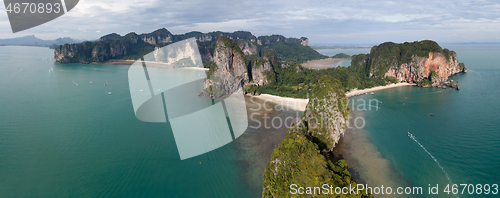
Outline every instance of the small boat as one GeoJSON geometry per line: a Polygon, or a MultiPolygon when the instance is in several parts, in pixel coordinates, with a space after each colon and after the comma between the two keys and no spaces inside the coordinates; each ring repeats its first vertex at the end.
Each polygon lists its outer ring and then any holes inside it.
{"type": "Polygon", "coordinates": [[[92,81],[90,81],[89,84],[92,84],[92,81]]]}
{"type": "Polygon", "coordinates": [[[107,80],[105,84],[103,85],[106,86],[107,86],[108,82],[107,84],[107,80]]]}
{"type": "Polygon", "coordinates": [[[379,101],[379,103],[382,103],[382,101],[379,101]]]}
{"type": "Polygon", "coordinates": [[[410,137],[414,136],[409,132],[407,132],[409,137],[410,137]]]}
{"type": "Polygon", "coordinates": [[[369,94],[374,95],[374,92],[372,92],[369,94]]]}
{"type": "Polygon", "coordinates": [[[434,116],[434,114],[430,113],[429,114],[430,116],[434,116]]]}
{"type": "Polygon", "coordinates": [[[110,95],[112,94],[111,89],[110,90],[107,94],[110,95]]]}
{"type": "Polygon", "coordinates": [[[143,92],[142,88],[140,91],[141,92],[143,92]]]}

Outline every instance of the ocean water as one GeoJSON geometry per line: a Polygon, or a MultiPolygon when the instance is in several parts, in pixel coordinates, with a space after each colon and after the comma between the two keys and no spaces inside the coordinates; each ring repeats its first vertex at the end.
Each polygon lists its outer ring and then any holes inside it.
{"type": "MultiPolygon", "coordinates": [[[[370,48],[361,48],[357,49],[322,49],[316,50],[320,53],[324,55],[331,56],[333,56],[340,53],[344,53],[353,56],[351,55],[362,54],[360,53],[366,54],[370,52],[370,48]]],[[[341,66],[350,66],[351,62],[351,61],[349,58],[348,60],[344,60],[338,64],[341,66]]]]}
{"type": "MultiPolygon", "coordinates": [[[[216,150],[185,160],[180,159],[172,132],[168,123],[148,123],[140,121],[135,117],[130,96],[128,80],[128,66],[104,65],[64,64],[55,63],[53,59],[53,50],[46,48],[9,46],[0,48],[0,197],[260,197],[262,190],[262,174],[273,150],[285,136],[285,126],[275,130],[257,130],[249,129],[236,140],[216,150]]],[[[271,116],[295,116],[295,111],[264,111],[271,116]]]]}
{"type": "MultiPolygon", "coordinates": [[[[351,98],[354,108],[373,98],[383,103],[371,103],[380,107],[365,111],[359,111],[355,108],[355,117],[362,117],[366,125],[360,129],[350,131],[343,142],[344,157],[358,172],[353,174],[370,185],[380,185],[396,187],[401,186],[423,187],[424,194],[415,197],[499,197],[492,194],[496,191],[492,187],[489,194],[485,196],[485,187],[470,194],[469,189],[465,189],[463,193],[460,185],[458,194],[454,195],[444,192],[446,184],[478,184],[491,186],[500,183],[500,127],[499,117],[500,113],[500,56],[500,44],[472,45],[449,44],[443,46],[457,52],[459,61],[464,62],[469,71],[465,74],[457,74],[450,78],[459,84],[461,90],[430,88],[423,88],[408,86],[377,91],[374,95],[364,95],[351,98]],[[439,195],[429,195],[428,185],[434,187],[439,184],[439,195]],[[407,132],[413,133],[414,138],[408,137],[407,132]],[[435,115],[430,117],[429,112],[435,115]]],[[[412,197],[408,195],[399,195],[395,197],[412,197]]],[[[471,192],[476,188],[469,187],[471,192]]]]}

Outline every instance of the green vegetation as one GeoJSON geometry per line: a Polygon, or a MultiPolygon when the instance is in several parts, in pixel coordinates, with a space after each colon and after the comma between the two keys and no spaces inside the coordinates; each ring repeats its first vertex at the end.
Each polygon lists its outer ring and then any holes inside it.
{"type": "Polygon", "coordinates": [[[465,63],[459,63],[459,67],[460,71],[465,71],[466,69],[465,65],[463,64],[465,63]]]}
{"type": "Polygon", "coordinates": [[[215,72],[215,70],[216,72],[218,68],[217,64],[214,63],[214,62],[210,62],[209,61],[210,65],[209,69],[207,73],[207,78],[210,79],[210,78],[215,72]]]}
{"type": "Polygon", "coordinates": [[[362,89],[387,84],[387,82],[397,83],[399,81],[393,77],[381,78],[372,78],[365,76],[354,70],[354,67],[340,67],[318,70],[304,68],[298,64],[292,62],[289,66],[281,67],[274,67],[274,71],[269,71],[267,76],[269,84],[264,86],[256,87],[258,86],[248,87],[248,92],[254,93],[252,92],[264,93],[281,96],[300,98],[306,98],[312,94],[312,90],[317,84],[319,80],[322,76],[328,76],[339,80],[344,90],[348,91],[354,88],[362,89]]]}
{"type": "Polygon", "coordinates": [[[436,71],[431,71],[431,73],[429,79],[432,81],[439,81],[439,76],[436,71]]]}
{"type": "Polygon", "coordinates": [[[430,86],[434,83],[432,81],[427,78],[425,78],[425,79],[419,82],[418,83],[419,86],[430,86]]]}
{"type": "Polygon", "coordinates": [[[351,56],[347,54],[343,53],[338,53],[340,54],[337,54],[331,57],[334,58],[351,58],[351,56]]]}
{"type": "Polygon", "coordinates": [[[328,58],[328,56],[323,55],[319,53],[315,50],[308,46],[304,46],[298,42],[287,42],[281,41],[279,42],[267,45],[263,45],[265,46],[263,47],[268,46],[275,50],[278,57],[278,60],[288,63],[293,62],[298,63],[302,63],[311,60],[328,58]]]}
{"type": "Polygon", "coordinates": [[[243,57],[244,55],[244,54],[236,43],[232,40],[225,36],[220,36],[217,40],[218,43],[219,41],[223,43],[224,43],[225,46],[234,50],[238,53],[242,55],[243,57]]]}
{"type": "MultiPolygon", "coordinates": [[[[294,188],[292,184],[304,187],[317,187],[321,188],[323,184],[332,185],[333,189],[339,187],[357,186],[355,182],[347,169],[347,165],[343,159],[333,163],[325,149],[331,146],[327,143],[330,142],[325,136],[318,133],[318,130],[326,130],[326,127],[315,128],[309,120],[303,116],[301,122],[289,128],[286,137],[273,152],[269,163],[265,166],[263,189],[263,197],[288,197],[293,196],[294,188]]],[[[325,106],[318,104],[316,106],[326,108],[318,110],[327,112],[333,109],[326,107],[334,105],[337,99],[345,100],[343,90],[339,80],[324,76],[320,78],[318,86],[314,88],[315,99],[326,102],[325,106]]],[[[317,191],[309,197],[372,197],[371,195],[363,194],[343,194],[337,195],[333,192],[333,194],[321,194],[317,191]]],[[[319,113],[313,110],[312,114],[319,113]]]]}
{"type": "MultiPolygon", "coordinates": [[[[263,197],[291,197],[291,185],[294,184],[304,187],[320,187],[324,184],[328,184],[334,187],[348,187],[349,185],[356,186],[356,182],[352,178],[347,169],[347,165],[344,160],[340,160],[334,164],[323,155],[320,152],[317,145],[301,134],[306,131],[299,131],[301,132],[288,133],[286,137],[273,152],[271,158],[271,162],[266,165],[264,174],[263,197]],[[278,162],[288,162],[281,164],[278,162]],[[279,175],[277,178],[274,174],[279,175]]],[[[361,194],[350,194],[344,195],[342,194],[335,197],[373,197],[371,195],[361,194]]],[[[317,194],[311,197],[334,197],[331,193],[328,195],[317,194]]]]}

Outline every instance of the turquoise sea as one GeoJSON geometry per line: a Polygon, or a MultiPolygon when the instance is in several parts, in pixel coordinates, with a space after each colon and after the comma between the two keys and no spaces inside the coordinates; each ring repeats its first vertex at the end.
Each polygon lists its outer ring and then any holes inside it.
{"type": "MultiPolygon", "coordinates": [[[[0,197],[260,197],[262,190],[262,174],[273,150],[284,137],[286,128],[282,127],[278,130],[248,130],[236,140],[216,150],[185,160],[180,159],[172,132],[168,123],[149,123],[138,120],[134,114],[128,84],[128,66],[104,65],[64,64],[55,63],[53,59],[53,50],[47,48],[6,46],[0,48],[0,197]]],[[[272,116],[283,116],[295,115],[294,111],[266,112],[272,116]]]]}
{"type": "MultiPolygon", "coordinates": [[[[260,197],[262,186],[262,172],[273,150],[284,137],[285,129],[273,130],[249,130],[237,140],[211,152],[185,160],[180,160],[169,123],[148,123],[139,121],[134,114],[128,86],[127,66],[66,64],[53,63],[53,50],[34,47],[0,47],[0,197],[260,197]],[[111,90],[113,95],[106,94],[111,90]]],[[[443,45],[458,52],[459,61],[465,63],[470,72],[451,77],[461,86],[461,91],[430,88],[402,87],[378,91],[373,95],[358,96],[351,99],[377,99],[381,101],[379,111],[354,112],[365,119],[366,126],[347,135],[341,143],[345,147],[356,146],[347,151],[352,155],[344,155],[355,177],[387,186],[422,186],[426,194],[428,184],[440,186],[439,196],[423,195],[423,197],[496,197],[495,195],[446,195],[443,191],[446,183],[489,184],[500,184],[500,121],[498,123],[500,90],[500,56],[500,45],[443,45]],[[417,142],[406,135],[408,131],[415,135],[417,142]]],[[[278,116],[295,116],[295,112],[268,112],[278,116]]]]}
{"type": "MultiPolygon", "coordinates": [[[[358,171],[358,176],[366,182],[379,185],[396,187],[401,186],[423,187],[424,195],[415,197],[498,197],[494,192],[492,185],[500,183],[500,124],[499,120],[500,110],[500,56],[500,45],[496,44],[450,44],[442,46],[457,52],[459,61],[464,62],[469,71],[465,74],[457,74],[450,78],[459,84],[461,90],[430,88],[423,88],[408,86],[376,91],[374,95],[364,95],[351,98],[351,105],[354,99],[355,108],[373,98],[382,102],[377,104],[380,109],[376,108],[366,111],[353,108],[355,117],[363,117],[366,124],[363,128],[351,131],[344,142],[344,148],[348,154],[344,156],[349,164],[358,171]],[[485,186],[480,190],[467,186],[463,193],[460,185],[458,195],[449,195],[444,191],[447,184],[467,184],[480,185],[490,184],[490,194],[485,196],[485,186]],[[439,184],[439,195],[430,195],[428,190],[429,184],[433,187],[439,184]],[[413,133],[415,139],[408,137],[407,132],[413,133]],[[474,191],[473,195],[468,193],[474,191]]],[[[357,125],[362,126],[359,119],[357,125]]]]}

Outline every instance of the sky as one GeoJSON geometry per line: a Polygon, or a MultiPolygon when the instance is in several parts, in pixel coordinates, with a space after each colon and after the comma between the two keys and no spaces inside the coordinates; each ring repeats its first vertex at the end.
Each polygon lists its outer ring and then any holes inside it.
{"type": "Polygon", "coordinates": [[[61,37],[69,37],[77,39],[97,39],[103,35],[114,33],[124,35],[129,32],[148,33],[160,28],[166,28],[175,35],[193,31],[210,32],[218,30],[228,32],[242,30],[249,31],[258,36],[263,35],[281,34],[287,37],[308,37],[311,45],[321,45],[376,44],[388,41],[402,42],[428,39],[443,43],[484,42],[500,42],[500,1],[490,0],[446,0],[442,1],[430,0],[383,1],[369,0],[337,0],[333,1],[313,0],[302,1],[288,0],[217,0],[213,1],[199,0],[180,0],[170,1],[148,0],[80,0],[76,7],[64,15],[42,25],[14,34],[10,27],[5,7],[0,6],[0,38],[10,38],[31,35],[44,39],[55,39],[61,37]]]}

